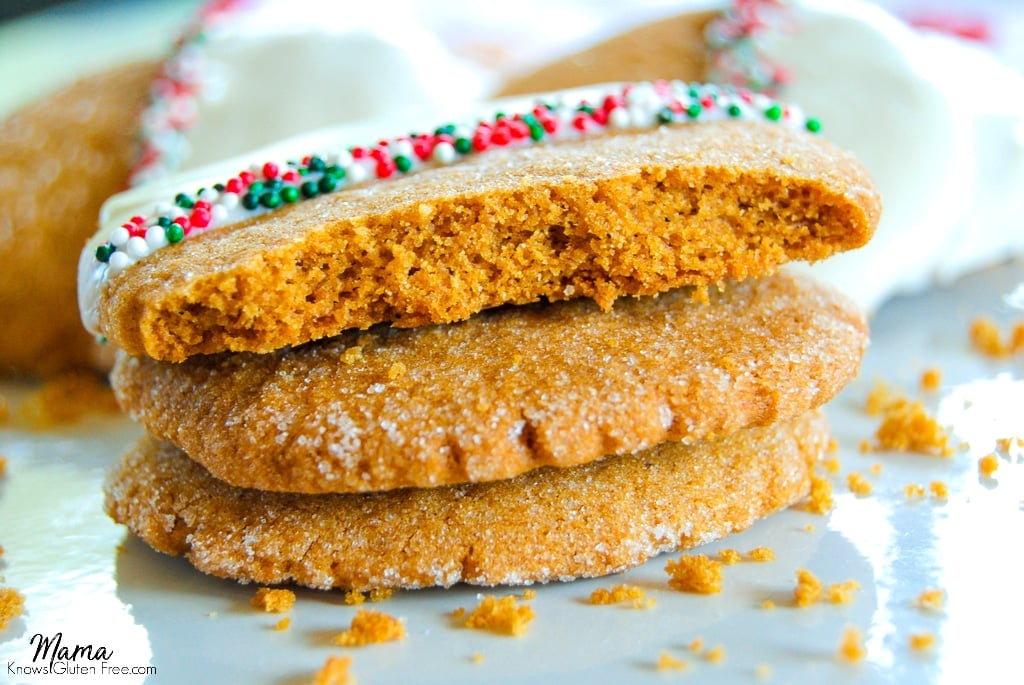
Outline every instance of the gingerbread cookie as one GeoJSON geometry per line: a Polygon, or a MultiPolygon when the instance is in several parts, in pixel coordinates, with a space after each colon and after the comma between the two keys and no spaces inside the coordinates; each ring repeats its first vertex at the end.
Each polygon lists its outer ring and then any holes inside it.
{"type": "Polygon", "coordinates": [[[504,479],[544,465],[566,467],[672,440],[690,443],[751,426],[792,418],[831,399],[856,373],[868,340],[861,313],[846,299],[806,279],[779,274],[712,290],[710,303],[694,302],[692,290],[679,289],[654,297],[625,299],[607,313],[588,300],[503,308],[481,313],[462,323],[402,330],[380,327],[262,355],[246,353],[196,357],[178,364],[121,355],[111,378],[119,403],[155,437],[174,443],[224,481],[243,487],[306,493],[371,491],[504,479]]]}
{"type": "Polygon", "coordinates": [[[186,557],[199,570],[217,576],[264,584],[291,583],[318,588],[371,588],[449,586],[461,582],[486,585],[544,582],[610,574],[635,566],[659,553],[699,545],[750,526],[755,520],[797,502],[808,493],[813,465],[829,441],[824,418],[813,412],[795,419],[688,446],[672,442],[632,455],[613,457],[569,469],[547,468],[499,482],[357,495],[296,495],[235,488],[217,480],[176,448],[144,437],[113,470],[106,485],[108,513],[157,550],[186,557]]]}
{"type": "Polygon", "coordinates": [[[705,28],[718,14],[712,11],[697,11],[684,13],[639,25],[545,64],[512,76],[499,90],[500,95],[525,94],[557,90],[602,81],[634,81],[658,78],[692,81],[705,81],[708,70],[708,55],[705,49],[705,28]]]}
{"type": "Polygon", "coordinates": [[[677,83],[595,87],[581,105],[555,93],[520,117],[506,112],[470,131],[454,126],[382,142],[374,148],[340,149],[324,158],[312,154],[279,164],[272,161],[171,198],[154,212],[114,217],[87,247],[80,262],[80,298],[85,321],[126,351],[168,361],[227,350],[266,352],[386,321],[400,327],[456,321],[495,305],[588,296],[607,309],[621,295],[647,295],[686,285],[704,285],[768,273],[790,259],[818,260],[867,242],[879,217],[881,201],[857,160],[805,129],[817,130],[818,122],[763,96],[677,83]],[[373,173],[381,182],[355,184],[373,173]]]}
{"type": "Polygon", "coordinates": [[[152,64],[140,63],[117,68],[82,79],[36,103],[24,107],[0,123],[0,259],[0,311],[4,314],[0,331],[0,372],[44,375],[71,368],[109,365],[109,355],[100,355],[92,337],[82,329],[75,296],[76,268],[82,244],[95,230],[101,204],[109,196],[125,188],[135,152],[134,137],[138,129],[138,117],[146,102],[147,86],[156,68],[152,64]]]}

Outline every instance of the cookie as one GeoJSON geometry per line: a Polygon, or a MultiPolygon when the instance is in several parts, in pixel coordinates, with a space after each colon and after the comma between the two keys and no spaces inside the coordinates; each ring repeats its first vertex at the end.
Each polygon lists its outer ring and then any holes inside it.
{"type": "Polygon", "coordinates": [[[82,327],[76,302],[76,268],[82,244],[95,230],[101,204],[109,196],[124,189],[135,154],[134,138],[138,128],[138,117],[146,102],[148,84],[154,73],[155,65],[137,62],[82,79],[36,103],[24,107],[0,123],[0,255],[0,309],[3,313],[3,324],[0,328],[0,372],[45,375],[70,368],[109,365],[109,355],[99,355],[93,339],[82,327]]]}
{"type": "Polygon", "coordinates": [[[499,88],[499,95],[512,95],[551,91],[603,81],[634,81],[658,78],[691,81],[702,81],[706,79],[708,63],[704,34],[705,28],[718,14],[712,11],[694,11],[668,17],[636,26],[567,55],[562,56],[529,71],[515,74],[499,88]]]}
{"type": "Polygon", "coordinates": [[[820,415],[812,412],[789,422],[737,432],[720,439],[688,446],[672,442],[629,456],[614,457],[568,469],[548,468],[499,482],[357,495],[295,495],[234,488],[216,479],[176,448],[144,437],[112,470],[106,485],[106,507],[111,516],[158,551],[185,556],[199,570],[212,575],[263,584],[292,583],[318,588],[414,588],[465,583],[488,585],[544,582],[610,574],[636,566],[658,553],[695,546],[744,529],[759,518],[799,501],[809,491],[812,468],[828,441],[827,425],[820,415]]]}
{"type": "Polygon", "coordinates": [[[694,442],[747,427],[792,418],[831,399],[856,373],[868,339],[863,315],[847,300],[805,278],[779,274],[713,289],[708,303],[693,301],[693,289],[679,289],[654,297],[625,299],[607,313],[586,299],[485,311],[462,323],[405,329],[381,327],[265,354],[235,353],[193,358],[178,364],[121,355],[110,379],[120,403],[151,435],[176,444],[220,479],[238,486],[307,493],[373,491],[503,479],[546,465],[565,467],[649,447],[667,440],[694,442]]]}
{"type": "Polygon", "coordinates": [[[218,185],[175,196],[158,217],[140,213],[94,238],[80,262],[80,296],[84,320],[126,351],[168,361],[224,351],[266,352],[382,322],[402,327],[458,321],[491,306],[587,296],[606,309],[621,295],[649,295],[684,285],[704,285],[768,273],[789,259],[818,260],[868,241],[878,220],[881,204],[868,176],[854,158],[804,129],[818,124],[767,98],[675,83],[592,91],[602,106],[535,107],[522,121],[507,113],[455,142],[444,127],[429,136],[389,140],[373,150],[341,151],[346,161],[328,166],[322,158],[306,155],[302,163],[259,165],[262,182],[248,169],[218,185]],[[465,148],[466,157],[416,169],[412,159],[465,148]],[[389,180],[334,191],[335,186],[370,168],[389,180]],[[559,141],[530,143],[550,127],[568,129],[559,141]],[[321,195],[318,185],[326,181],[333,191],[321,195]]]}

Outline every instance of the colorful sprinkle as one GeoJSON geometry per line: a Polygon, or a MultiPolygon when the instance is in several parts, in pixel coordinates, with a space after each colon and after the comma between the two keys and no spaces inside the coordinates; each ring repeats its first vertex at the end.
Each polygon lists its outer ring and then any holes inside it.
{"type": "Polygon", "coordinates": [[[181,192],[154,207],[151,216],[138,215],[114,229],[95,251],[98,273],[97,283],[157,250],[203,232],[290,204],[327,194],[371,180],[383,180],[457,162],[461,158],[501,147],[532,145],[547,140],[581,137],[611,130],[643,129],[667,125],[734,118],[773,121],[816,132],[821,128],[817,120],[804,117],[795,107],[783,106],[767,96],[742,89],[704,84],[660,81],[620,85],[592,100],[539,102],[529,110],[512,114],[502,113],[470,124],[451,123],[435,128],[432,133],[416,133],[367,146],[339,149],[286,161],[268,160],[240,171],[232,177],[193,192],[181,192]]]}

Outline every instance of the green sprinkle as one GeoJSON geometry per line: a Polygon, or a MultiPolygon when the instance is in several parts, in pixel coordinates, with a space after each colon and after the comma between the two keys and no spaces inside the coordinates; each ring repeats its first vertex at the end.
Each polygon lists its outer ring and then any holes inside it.
{"type": "Polygon", "coordinates": [[[281,194],[275,191],[269,190],[260,195],[259,201],[261,205],[269,209],[274,209],[281,205],[282,201],[281,194]]]}
{"type": "Polygon", "coordinates": [[[265,182],[265,189],[269,191],[275,192],[279,192],[283,186],[283,182],[279,179],[272,179],[265,182]]]}
{"type": "Polygon", "coordinates": [[[310,180],[301,184],[300,190],[304,198],[312,198],[319,194],[319,189],[316,182],[310,180]]]}
{"type": "Polygon", "coordinates": [[[699,117],[703,110],[703,108],[700,103],[693,103],[687,107],[686,112],[691,119],[695,119],[699,117]]]}
{"type": "Polygon", "coordinates": [[[260,181],[255,181],[250,184],[247,190],[250,194],[258,195],[263,192],[265,188],[264,183],[260,181]]]}
{"type": "Polygon", "coordinates": [[[250,210],[254,210],[260,206],[260,202],[259,195],[253,192],[247,192],[242,198],[241,202],[244,208],[250,210]]]}
{"type": "Polygon", "coordinates": [[[324,173],[331,176],[337,180],[345,179],[347,173],[345,169],[337,164],[331,165],[326,168],[324,173]]]}
{"type": "Polygon", "coordinates": [[[805,124],[807,130],[813,133],[818,133],[821,129],[821,125],[820,121],[816,118],[808,118],[805,124]]]}
{"type": "Polygon", "coordinates": [[[311,157],[308,166],[308,170],[315,172],[323,172],[327,165],[324,160],[318,156],[311,157]]]}
{"type": "Polygon", "coordinates": [[[300,190],[294,186],[286,186],[281,191],[281,198],[288,203],[293,203],[299,200],[301,196],[300,190]]]}
{"type": "Polygon", "coordinates": [[[184,230],[178,223],[172,223],[163,229],[167,240],[171,244],[180,242],[184,237],[184,230]]]}
{"type": "Polygon", "coordinates": [[[783,112],[781,106],[774,104],[764,111],[765,117],[773,121],[778,121],[781,119],[783,112]]]}
{"type": "Polygon", "coordinates": [[[408,172],[412,167],[412,160],[404,155],[397,155],[394,159],[395,165],[398,170],[404,173],[408,172]]]}
{"type": "Polygon", "coordinates": [[[178,193],[175,197],[174,201],[176,205],[184,209],[188,209],[194,207],[194,202],[187,194],[183,193],[178,193]]]}
{"type": "Polygon", "coordinates": [[[171,225],[172,223],[171,219],[166,216],[161,216],[157,218],[157,225],[165,228],[171,225]]]}
{"type": "Polygon", "coordinates": [[[454,124],[446,124],[448,125],[441,126],[435,129],[435,135],[453,135],[456,128],[454,124]]]}
{"type": "Polygon", "coordinates": [[[546,131],[542,125],[538,123],[529,124],[530,136],[532,140],[537,141],[543,139],[546,134],[546,131]]]}
{"type": "Polygon", "coordinates": [[[111,256],[117,249],[109,243],[105,243],[98,246],[95,254],[97,261],[104,263],[108,262],[111,256]]]}
{"type": "Polygon", "coordinates": [[[337,186],[337,180],[328,174],[321,177],[318,183],[318,188],[321,193],[329,193],[335,190],[337,186]]]}
{"type": "Polygon", "coordinates": [[[226,188],[225,184],[223,183],[215,183],[213,187],[216,191],[220,192],[224,192],[226,188]]]}
{"type": "Polygon", "coordinates": [[[667,124],[672,122],[674,118],[673,112],[668,108],[666,107],[659,110],[657,117],[659,122],[663,124],[667,124]]]}
{"type": "Polygon", "coordinates": [[[472,150],[472,142],[469,138],[461,137],[455,140],[454,146],[457,152],[464,155],[470,153],[472,150]]]}
{"type": "Polygon", "coordinates": [[[739,117],[742,113],[742,109],[736,104],[731,104],[727,109],[728,114],[733,117],[739,117]]]}

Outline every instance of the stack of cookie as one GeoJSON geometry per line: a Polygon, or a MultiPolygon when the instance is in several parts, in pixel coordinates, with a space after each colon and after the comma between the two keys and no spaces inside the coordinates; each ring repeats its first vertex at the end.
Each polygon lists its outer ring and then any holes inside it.
{"type": "Polygon", "coordinates": [[[760,95],[683,83],[606,85],[495,106],[502,113],[353,147],[349,141],[285,159],[262,159],[232,176],[182,189],[151,209],[133,208],[104,227],[82,255],[80,294],[84,320],[120,349],[112,381],[121,405],[149,432],[114,468],[107,485],[107,511],[160,552],[185,555],[200,571],[244,581],[358,589],[542,582],[608,574],[634,566],[661,552],[691,547],[735,531],[806,496],[813,466],[829,439],[819,410],[856,374],[868,338],[862,314],[842,296],[777,268],[790,259],[818,260],[867,242],[879,218],[879,198],[861,165],[818,135],[818,122],[760,95]]]}

